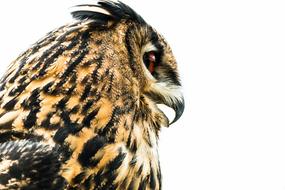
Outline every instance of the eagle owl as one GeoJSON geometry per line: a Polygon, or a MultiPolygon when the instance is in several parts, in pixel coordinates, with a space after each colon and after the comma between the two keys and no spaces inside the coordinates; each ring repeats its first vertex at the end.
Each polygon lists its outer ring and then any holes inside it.
{"type": "Polygon", "coordinates": [[[184,109],[184,103],[178,74],[176,61],[168,44],[163,37],[140,16],[128,6],[121,2],[106,0],[93,4],[86,4],[73,7],[72,14],[74,18],[72,22],[49,33],[17,58],[8,68],[0,82],[0,189],[40,189],[44,190],[75,189],[114,190],[161,190],[161,172],[157,149],[160,127],[166,127],[179,119],[184,109]],[[159,109],[158,104],[163,104],[174,109],[176,114],[173,121],[169,121],[164,112],[159,109]]]}

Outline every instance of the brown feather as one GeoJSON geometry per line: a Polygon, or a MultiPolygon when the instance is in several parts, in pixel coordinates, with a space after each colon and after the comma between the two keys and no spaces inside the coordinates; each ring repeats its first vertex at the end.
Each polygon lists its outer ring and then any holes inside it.
{"type": "Polygon", "coordinates": [[[65,153],[63,156],[65,160],[62,164],[60,174],[69,184],[64,188],[92,189],[108,189],[112,187],[116,189],[160,189],[161,184],[159,163],[157,151],[158,135],[161,126],[168,126],[168,121],[164,114],[157,108],[156,103],[148,94],[151,90],[151,86],[158,81],[153,78],[149,78],[142,62],[142,49],[146,44],[154,42],[153,36],[157,36],[155,43],[160,44],[164,63],[176,72],[176,62],[167,43],[149,25],[129,19],[122,18],[119,22],[110,20],[107,25],[97,26],[95,20],[90,19],[80,20],[53,31],[17,58],[10,66],[1,82],[0,101],[0,135],[8,132],[15,133],[32,134],[41,138],[51,146],[60,145],[65,153]]]}

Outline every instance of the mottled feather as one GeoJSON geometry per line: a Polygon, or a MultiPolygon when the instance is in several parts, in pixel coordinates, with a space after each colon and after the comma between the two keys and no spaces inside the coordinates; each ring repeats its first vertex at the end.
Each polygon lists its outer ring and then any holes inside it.
{"type": "MultiPolygon", "coordinates": [[[[49,184],[53,178],[55,184],[50,184],[50,189],[56,185],[57,189],[116,189],[161,190],[161,173],[157,149],[159,132],[161,127],[169,125],[169,121],[162,111],[157,107],[157,103],[163,103],[173,108],[177,114],[175,121],[181,116],[184,108],[184,103],[180,88],[176,62],[169,46],[163,37],[159,34],[128,6],[120,2],[106,1],[100,1],[95,5],[82,5],[75,7],[72,13],[76,21],[52,31],[17,58],[10,66],[0,82],[0,143],[0,154],[5,155],[0,164],[2,168],[6,163],[15,161],[20,168],[27,163],[22,172],[25,177],[29,167],[40,172],[42,168],[50,167],[54,173],[48,172],[46,176],[49,184]],[[154,50],[158,62],[153,64],[152,72],[148,71],[147,65],[143,60],[144,54],[154,50]],[[50,162],[44,166],[35,165],[35,162],[43,165],[45,160],[50,158],[50,162]],[[10,155],[17,155],[18,159],[11,160],[10,155]],[[26,155],[32,155],[36,158],[27,158],[26,155]],[[8,146],[12,148],[7,153],[8,146]]],[[[32,178],[17,178],[8,172],[11,181],[0,180],[0,189],[6,189],[13,178],[19,186],[28,187],[32,184],[43,184],[42,179],[32,178]]],[[[7,173],[9,168],[0,170],[7,173]]]]}

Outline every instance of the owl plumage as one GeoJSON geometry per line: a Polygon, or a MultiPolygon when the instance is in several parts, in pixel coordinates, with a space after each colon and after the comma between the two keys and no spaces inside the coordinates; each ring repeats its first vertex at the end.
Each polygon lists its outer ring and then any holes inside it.
{"type": "Polygon", "coordinates": [[[174,109],[176,113],[173,123],[179,119],[184,109],[184,102],[178,75],[176,62],[170,47],[161,35],[145,22],[143,18],[126,5],[120,2],[110,1],[100,1],[95,5],[80,5],[73,8],[74,22],[63,26],[49,33],[16,59],[9,67],[0,83],[0,152],[5,159],[0,160],[0,189],[28,189],[33,185],[38,184],[37,188],[46,189],[90,189],[99,190],[103,189],[161,190],[161,173],[157,149],[160,127],[167,127],[170,123],[164,113],[158,108],[157,104],[164,104],[174,109]],[[49,180],[34,178],[20,178],[27,175],[24,171],[22,176],[12,176],[9,167],[4,167],[5,163],[12,162],[9,154],[14,154],[21,158],[13,162],[15,166],[21,168],[24,159],[31,166],[31,170],[40,171],[40,165],[35,166],[33,162],[43,163],[49,157],[51,161],[47,165],[54,173],[47,172],[47,175],[39,175],[49,180]],[[22,155],[33,155],[30,159],[26,160],[22,155]],[[11,179],[1,180],[4,176],[10,176],[11,179]],[[22,150],[28,151],[30,154],[23,154],[22,150]],[[6,150],[8,146],[12,147],[11,151],[6,150]],[[17,186],[10,187],[13,182],[17,186]]]}

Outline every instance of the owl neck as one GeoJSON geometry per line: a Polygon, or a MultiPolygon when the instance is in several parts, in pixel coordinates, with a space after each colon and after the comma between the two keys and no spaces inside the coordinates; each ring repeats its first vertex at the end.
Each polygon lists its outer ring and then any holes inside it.
{"type": "Polygon", "coordinates": [[[134,123],[131,133],[131,136],[128,140],[126,144],[130,152],[130,160],[129,164],[128,169],[129,174],[132,174],[131,181],[128,185],[134,187],[133,189],[141,189],[161,190],[161,174],[157,147],[158,143],[158,138],[155,129],[148,123],[143,122],[141,123],[134,123]]]}

